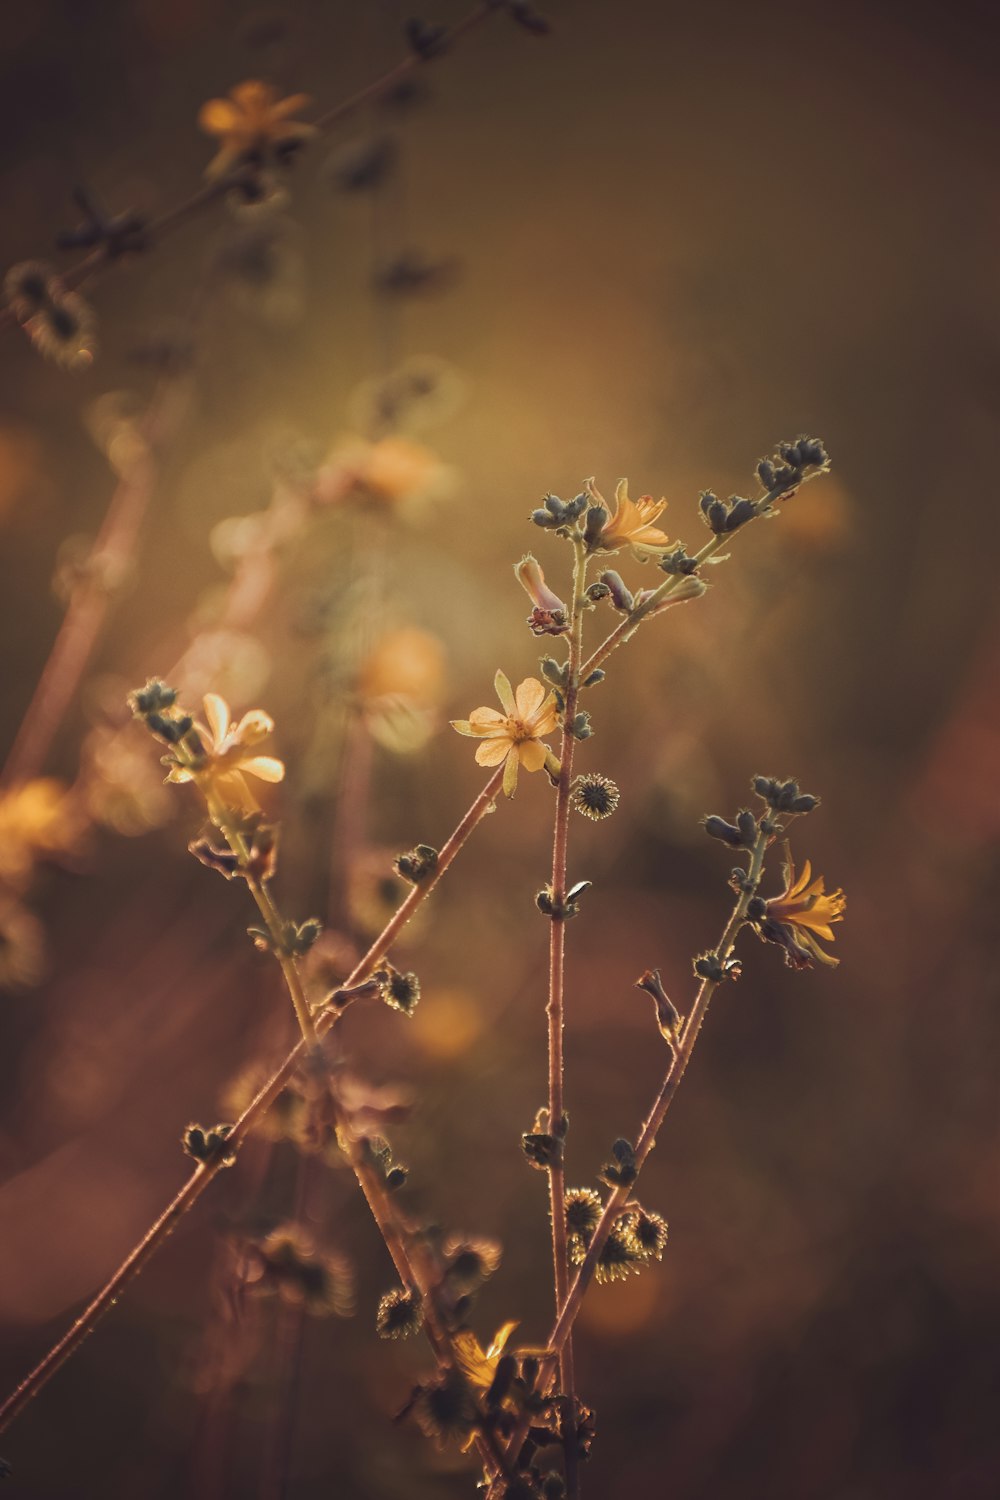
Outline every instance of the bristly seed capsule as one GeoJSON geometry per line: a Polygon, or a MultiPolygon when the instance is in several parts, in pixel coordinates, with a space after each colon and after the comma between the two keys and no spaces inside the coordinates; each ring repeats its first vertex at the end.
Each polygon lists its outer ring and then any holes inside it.
{"type": "Polygon", "coordinates": [[[618,787],[612,780],[597,773],[590,773],[576,777],[571,790],[571,801],[574,808],[584,816],[593,820],[602,820],[612,815],[617,808],[620,800],[620,792],[618,787]]]}

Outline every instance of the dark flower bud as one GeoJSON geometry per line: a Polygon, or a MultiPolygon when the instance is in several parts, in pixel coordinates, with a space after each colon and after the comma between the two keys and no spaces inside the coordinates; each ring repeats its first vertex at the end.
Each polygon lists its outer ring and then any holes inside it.
{"type": "Polygon", "coordinates": [[[533,1131],[522,1134],[521,1141],[522,1149],[530,1164],[542,1171],[562,1160],[562,1144],[551,1132],[533,1131]]]}
{"type": "Polygon", "coordinates": [[[543,505],[550,514],[562,523],[566,518],[566,507],[559,497],[549,493],[543,497],[543,505]]]}
{"type": "Polygon", "coordinates": [[[584,688],[589,688],[598,684],[604,680],[606,675],[603,669],[597,668],[584,679],[580,685],[584,688]]]}
{"type": "Polygon", "coordinates": [[[314,917],[297,924],[293,922],[286,924],[285,940],[289,952],[296,956],[303,956],[312,948],[323,929],[323,924],[320,919],[314,917]]]}
{"type": "MultiPolygon", "coordinates": [[[[147,724],[151,732],[168,744],[179,744],[183,736],[179,721],[169,718],[157,711],[150,711],[145,716],[147,724]]],[[[190,729],[190,720],[187,725],[190,729]]]]}
{"type": "Polygon", "coordinates": [[[603,506],[593,505],[588,508],[584,532],[584,540],[589,550],[593,550],[599,543],[602,532],[609,519],[609,512],[603,506]]]}
{"type": "Polygon", "coordinates": [[[536,525],[543,528],[553,528],[562,523],[547,510],[539,508],[532,511],[529,518],[536,525]]]}
{"type": "Polygon", "coordinates": [[[731,504],[726,523],[726,530],[731,533],[754,518],[756,514],[756,507],[754,502],[748,498],[732,497],[731,504]]]}
{"type": "Polygon", "coordinates": [[[429,877],[437,868],[438,852],[434,847],[426,844],[419,844],[409,852],[398,855],[393,864],[394,871],[402,878],[414,885],[419,885],[429,877]]]}
{"type": "Polygon", "coordinates": [[[638,1169],[634,1149],[626,1138],[617,1138],[612,1147],[612,1160],[603,1166],[599,1175],[600,1179],[611,1187],[626,1186],[634,1182],[638,1174],[638,1169]]]}
{"type": "Polygon", "coordinates": [[[805,814],[814,810],[819,805],[820,799],[810,794],[800,794],[792,799],[789,810],[796,814],[805,814]]]}
{"type": "Polygon", "coordinates": [[[385,1174],[385,1185],[390,1192],[396,1191],[404,1185],[408,1177],[408,1168],[398,1163],[390,1167],[385,1174]]]}
{"type": "Polygon", "coordinates": [[[590,584],[586,591],[586,598],[592,603],[596,603],[605,598],[609,597],[611,591],[606,583],[600,582],[590,584]]]}
{"type": "Polygon", "coordinates": [[[775,477],[775,468],[773,463],[767,459],[763,459],[758,463],[756,471],[757,476],[762,486],[765,490],[769,491],[774,487],[775,477]]]}
{"type": "Polygon", "coordinates": [[[411,51],[422,61],[429,61],[446,50],[448,45],[447,29],[442,25],[429,23],[417,17],[411,17],[405,22],[404,34],[411,51]]]}
{"type": "Polygon", "coordinates": [[[665,991],[659,970],[652,970],[644,973],[636,982],[636,987],[641,989],[652,997],[656,1005],[657,1020],[662,1034],[669,1042],[673,1042],[682,1024],[682,1017],[665,991]]]}
{"type": "Polygon", "coordinates": [[[727,530],[729,512],[724,502],[714,498],[705,511],[705,517],[708,524],[714,533],[719,534],[723,533],[727,530]]]}
{"type": "Polygon", "coordinates": [[[747,920],[753,923],[759,922],[766,914],[767,908],[767,904],[765,900],[759,896],[753,896],[748,904],[746,914],[747,920]]]}
{"type": "Polygon", "coordinates": [[[707,835],[725,842],[733,848],[744,848],[744,841],[740,828],[717,815],[710,815],[702,821],[707,835]]]}
{"type": "Polygon", "coordinates": [[[689,556],[683,546],[679,545],[672,551],[661,557],[659,565],[664,572],[672,576],[689,576],[695,573],[698,566],[697,559],[689,556]]]}
{"type": "Polygon", "coordinates": [[[204,1164],[219,1163],[224,1166],[232,1165],[235,1161],[235,1150],[226,1144],[233,1128],[231,1124],[219,1124],[207,1129],[193,1122],[185,1129],[182,1138],[184,1152],[198,1162],[204,1164]]]}
{"type": "Polygon", "coordinates": [[[752,848],[756,841],[757,833],[757,822],[752,812],[743,808],[737,815],[737,825],[745,847],[752,848]]]}
{"type": "Polygon", "coordinates": [[[177,692],[158,679],[150,679],[143,688],[135,691],[129,698],[135,712],[140,715],[146,715],[153,711],[168,709],[176,703],[177,692]]]}
{"type": "Polygon", "coordinates": [[[582,492],[564,504],[564,512],[567,520],[576,520],[590,504],[590,497],[588,493],[582,492]]]}
{"type": "Polygon", "coordinates": [[[697,977],[712,983],[721,983],[725,976],[723,966],[717,953],[710,952],[698,957],[694,962],[694,971],[697,977]]]}
{"type": "Polygon", "coordinates": [[[574,717],[571,727],[571,732],[577,741],[584,741],[593,735],[590,718],[590,714],[586,711],[580,711],[574,717]]]}

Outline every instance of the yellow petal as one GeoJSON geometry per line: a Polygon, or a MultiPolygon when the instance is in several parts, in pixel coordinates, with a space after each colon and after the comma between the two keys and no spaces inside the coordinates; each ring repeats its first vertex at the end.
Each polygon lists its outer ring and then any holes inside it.
{"type": "Polygon", "coordinates": [[[471,712],[469,722],[475,732],[480,733],[490,729],[505,728],[507,721],[506,717],[495,709],[485,707],[476,709],[471,712]]]}
{"type": "Polygon", "coordinates": [[[207,722],[214,746],[218,747],[228,732],[230,721],[230,711],[227,703],[220,695],[209,693],[204,696],[204,709],[207,722]]]}
{"type": "Polygon", "coordinates": [[[497,1332],[486,1353],[487,1360],[497,1361],[504,1350],[512,1334],[518,1326],[517,1320],[505,1322],[497,1332]]]}
{"type": "Polygon", "coordinates": [[[544,766],[547,754],[547,747],[538,740],[529,740],[521,742],[516,748],[520,760],[526,771],[533,772],[539,770],[544,766]]]}
{"type": "Polygon", "coordinates": [[[508,755],[512,747],[508,739],[502,738],[483,739],[477,748],[475,758],[477,763],[484,766],[497,766],[508,755]]]}
{"type": "Polygon", "coordinates": [[[515,714],[516,706],[514,697],[509,680],[502,671],[498,670],[495,676],[494,683],[495,689],[506,714],[510,716],[515,714]]]}
{"type": "Polygon", "coordinates": [[[456,721],[449,721],[452,728],[462,735],[469,736],[473,736],[477,733],[472,727],[469,720],[458,720],[456,721]]]}
{"type": "Polygon", "coordinates": [[[199,127],[205,132],[223,136],[238,130],[241,125],[241,118],[234,104],[229,100],[217,98],[208,101],[200,107],[198,118],[199,127]]]}
{"type": "Polygon", "coordinates": [[[516,790],[519,762],[518,754],[508,754],[505,764],[503,779],[503,791],[508,798],[513,796],[516,790]]]}
{"type": "Polygon", "coordinates": [[[285,776],[285,765],[279,758],[264,756],[256,756],[240,760],[239,765],[240,772],[252,775],[266,782],[273,783],[280,782],[285,776]]]}
{"type": "Polygon", "coordinates": [[[517,688],[515,696],[516,710],[522,720],[527,721],[535,714],[542,704],[546,695],[546,690],[541,682],[533,678],[529,678],[522,681],[517,688]]]}
{"type": "Polygon", "coordinates": [[[248,712],[242,719],[237,727],[234,736],[235,741],[242,745],[252,745],[269,736],[274,731],[274,722],[267,713],[259,709],[248,712]]]}

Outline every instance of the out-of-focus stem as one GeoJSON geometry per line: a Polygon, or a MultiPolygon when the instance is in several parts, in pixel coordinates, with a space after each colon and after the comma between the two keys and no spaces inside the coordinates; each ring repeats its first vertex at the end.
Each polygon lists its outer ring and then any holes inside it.
{"type": "MultiPolygon", "coordinates": [[[[186,1211],[191,1208],[223,1166],[222,1159],[198,1164],[179,1192],[76,1321],[0,1407],[0,1431],[5,1430],[75,1352],[169,1234],[186,1211]]],[[[438,862],[433,875],[412,890],[345,982],[345,989],[359,985],[373,973],[419,905],[428,897],[482,818],[493,805],[502,781],[502,767],[489,779],[439,853],[438,862]]],[[[308,1049],[304,1039],[297,1044],[236,1121],[226,1143],[230,1150],[237,1148],[286,1085],[308,1049]]],[[[321,1035],[339,1020],[339,1012],[324,1012],[315,1019],[316,1032],[321,1035]]]]}

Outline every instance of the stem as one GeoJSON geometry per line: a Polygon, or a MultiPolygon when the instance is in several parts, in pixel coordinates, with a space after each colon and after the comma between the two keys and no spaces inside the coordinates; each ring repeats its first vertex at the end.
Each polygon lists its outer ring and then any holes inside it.
{"type": "MultiPolygon", "coordinates": [[[[641,1128],[635,1149],[637,1176],[656,1144],[656,1138],[684,1075],[719,982],[706,979],[699,986],[693,1007],[680,1035],[667,1072],[641,1128]]],[[[548,1341],[547,1361],[551,1364],[567,1346],[585,1294],[593,1278],[599,1257],[616,1219],[631,1197],[635,1187],[635,1182],[615,1189],[606,1204],[583,1261],[557,1317],[548,1341]]],[[[762,878],[765,851],[776,832],[766,815],[762,820],[769,828],[760,828],[751,856],[746,884],[726,925],[716,951],[723,964],[730,958],[749,903],[758,890],[762,878]]],[[[508,1458],[516,1457],[524,1440],[528,1425],[522,1420],[506,1448],[508,1458]]],[[[541,1382],[542,1391],[546,1390],[551,1382],[551,1372],[541,1382]]]]}
{"type": "MultiPolygon", "coordinates": [[[[565,1214],[565,1171],[563,1159],[564,1105],[565,942],[566,919],[563,911],[567,888],[568,829],[575,740],[573,728],[580,683],[580,661],[582,653],[583,603],[587,558],[582,540],[574,539],[573,591],[560,764],[555,811],[551,889],[554,912],[551,918],[548,1019],[549,1093],[549,1129],[560,1141],[558,1157],[549,1167],[549,1179],[555,1304],[557,1315],[567,1299],[569,1284],[567,1237],[565,1214]]],[[[574,1500],[580,1494],[577,1457],[575,1375],[571,1340],[567,1338],[559,1351],[560,1382],[564,1400],[562,1428],[568,1498],[574,1500]]]]}
{"type": "MultiPolygon", "coordinates": [[[[642,1126],[635,1148],[636,1167],[640,1170],[655,1146],[658,1132],[683,1078],[708,1011],[710,1002],[721,981],[704,979],[699,986],[693,1007],[678,1039],[676,1050],[658,1093],[642,1126]]],[[[634,1189],[634,1184],[616,1188],[606,1206],[567,1299],[560,1312],[549,1340],[549,1349],[556,1353],[569,1337],[583,1297],[594,1273],[598,1259],[617,1215],[628,1201],[634,1189]]],[[[765,851],[775,832],[769,818],[764,816],[752,853],[746,884],[727,923],[716,951],[723,966],[732,955],[738,933],[743,924],[749,903],[758,890],[762,876],[765,851]]]]}
{"type": "MultiPolygon", "coordinates": [[[[72,1326],[0,1406],[0,1432],[6,1429],[79,1347],[184,1214],[195,1203],[223,1166],[221,1160],[197,1165],[177,1195],[72,1326]]],[[[427,898],[494,801],[502,783],[502,767],[488,781],[441,850],[434,874],[411,892],[345,982],[347,989],[368,979],[418,906],[427,898]]],[[[226,1144],[230,1150],[236,1149],[286,1085],[307,1051],[304,1038],[294,1047],[234,1125],[226,1144]]],[[[340,1013],[325,1012],[316,1018],[316,1030],[320,1035],[335,1025],[340,1013]]]]}
{"type": "MultiPolygon", "coordinates": [[[[596,668],[601,667],[613,651],[632,636],[643,619],[654,614],[665,604],[669,602],[669,597],[685,580],[686,575],[675,575],[669,577],[642,603],[633,609],[611,632],[581,667],[581,677],[584,681],[596,668]]],[[[732,542],[732,535],[716,535],[695,555],[695,560],[699,565],[717,553],[724,542],[732,542]]]]}
{"type": "MultiPolygon", "coordinates": [[[[314,123],[317,132],[327,132],[366,105],[377,102],[426,63],[412,53],[370,83],[320,116],[314,123]]],[[[221,200],[233,187],[232,179],[224,178],[206,184],[147,226],[146,237],[151,247],[159,244],[166,235],[181,227],[205,208],[221,200]]],[[[104,246],[99,246],[59,275],[58,279],[66,290],[75,290],[101,272],[122,263],[108,258],[104,246]]],[[[482,2],[450,30],[445,41],[449,47],[484,21],[495,7],[482,2]]],[[[17,321],[11,307],[0,308],[0,327],[17,321]]]]}

